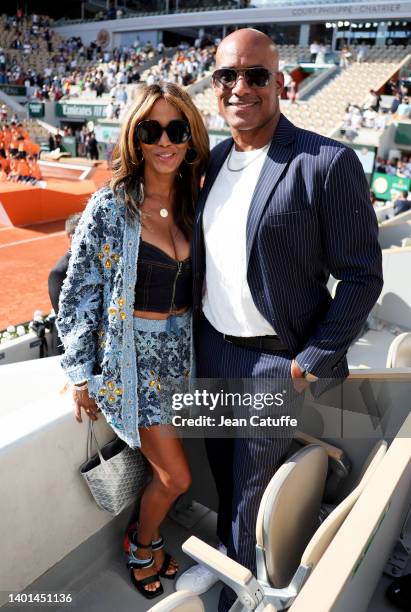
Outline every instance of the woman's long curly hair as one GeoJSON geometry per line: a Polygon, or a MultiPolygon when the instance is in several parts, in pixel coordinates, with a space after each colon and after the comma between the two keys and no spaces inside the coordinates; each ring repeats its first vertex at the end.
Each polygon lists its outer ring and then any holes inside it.
{"type": "Polygon", "coordinates": [[[189,123],[192,135],[189,145],[197,154],[194,163],[187,163],[183,161],[178,170],[175,185],[175,191],[174,214],[176,223],[187,239],[191,238],[195,207],[198,197],[201,178],[206,169],[209,157],[209,141],[208,134],[200,113],[195,106],[190,96],[180,87],[172,83],[166,82],[142,87],[124,122],[119,139],[113,152],[111,189],[116,194],[120,188],[130,217],[137,217],[142,203],[141,192],[141,187],[144,177],[144,162],[139,155],[138,143],[135,136],[136,126],[142,121],[148,117],[154,105],[159,99],[163,99],[178,109],[189,123]]]}

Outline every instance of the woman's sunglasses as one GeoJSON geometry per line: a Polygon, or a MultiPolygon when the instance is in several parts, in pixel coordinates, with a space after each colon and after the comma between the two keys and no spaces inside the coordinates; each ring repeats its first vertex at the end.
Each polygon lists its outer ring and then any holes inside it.
{"type": "Polygon", "coordinates": [[[174,144],[182,144],[187,142],[191,137],[191,131],[189,123],[185,120],[173,120],[169,122],[167,126],[163,127],[157,120],[144,120],[137,125],[136,130],[136,136],[141,143],[150,145],[154,144],[158,144],[165,130],[169,139],[174,144]]]}
{"type": "Polygon", "coordinates": [[[244,77],[248,86],[252,88],[259,88],[268,86],[272,73],[267,69],[263,67],[255,67],[242,70],[238,70],[233,68],[224,68],[216,70],[212,75],[212,80],[222,87],[230,89],[234,88],[240,75],[244,77]]]}

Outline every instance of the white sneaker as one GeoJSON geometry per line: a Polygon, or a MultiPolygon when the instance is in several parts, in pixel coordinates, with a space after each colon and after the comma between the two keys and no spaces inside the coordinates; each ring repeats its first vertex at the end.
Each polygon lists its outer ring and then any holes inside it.
{"type": "MultiPolygon", "coordinates": [[[[206,567],[200,564],[195,564],[183,573],[177,580],[175,585],[176,591],[187,590],[199,595],[203,594],[218,582],[219,578],[206,567]]],[[[227,548],[222,544],[219,544],[218,549],[222,554],[227,555],[227,548]]]]}

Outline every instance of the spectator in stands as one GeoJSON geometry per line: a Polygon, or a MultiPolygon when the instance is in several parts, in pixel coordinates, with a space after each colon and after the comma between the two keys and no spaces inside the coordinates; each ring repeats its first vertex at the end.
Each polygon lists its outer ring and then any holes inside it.
{"type": "Polygon", "coordinates": [[[367,45],[363,42],[358,46],[357,51],[357,62],[360,63],[365,62],[368,54],[368,49],[367,45]]]}
{"type": "Polygon", "coordinates": [[[315,62],[317,64],[324,64],[325,62],[325,58],[327,49],[325,45],[322,43],[321,43],[318,48],[318,50],[315,62]]]}
{"type": "Polygon", "coordinates": [[[398,160],[397,158],[392,158],[391,160],[387,162],[386,167],[386,173],[393,176],[396,176],[397,172],[397,168],[398,160]]]}
{"type": "Polygon", "coordinates": [[[397,92],[391,104],[391,106],[390,110],[392,114],[395,114],[398,108],[398,107],[401,103],[402,97],[400,93],[398,92],[397,92]]]}
{"type": "Polygon", "coordinates": [[[314,40],[310,45],[310,61],[311,63],[315,63],[316,61],[317,55],[319,51],[320,46],[316,40],[314,40]]]}
{"type": "MultiPolygon", "coordinates": [[[[71,253],[71,242],[76,228],[81,218],[81,213],[76,213],[67,218],[65,225],[65,229],[69,244],[69,249],[57,262],[53,267],[48,276],[48,290],[51,304],[57,317],[58,314],[59,302],[59,298],[62,286],[66,276],[71,253]]],[[[56,327],[54,326],[52,331],[53,337],[53,346],[56,350],[56,354],[62,354],[64,351],[61,341],[59,338],[56,327]]]]}
{"type": "Polygon", "coordinates": [[[114,101],[115,103],[115,99],[113,96],[108,104],[107,103],[106,110],[106,118],[110,120],[114,118],[115,116],[115,106],[114,101]]]}
{"type": "Polygon", "coordinates": [[[10,153],[9,165],[10,171],[9,169],[8,179],[12,182],[17,182],[19,174],[18,175],[17,164],[18,164],[17,153],[10,153]]]}
{"type": "Polygon", "coordinates": [[[289,84],[287,92],[287,97],[289,100],[291,104],[293,104],[297,102],[298,94],[298,86],[297,82],[293,79],[292,79],[289,84]]]}
{"type": "Polygon", "coordinates": [[[405,96],[400,104],[399,104],[395,114],[395,118],[400,119],[407,119],[410,117],[411,113],[411,106],[409,100],[410,99],[406,97],[405,96]]]}
{"type": "Polygon", "coordinates": [[[364,127],[369,128],[374,128],[376,123],[377,113],[372,107],[367,108],[363,113],[364,127]]]}
{"type": "Polygon", "coordinates": [[[409,178],[408,173],[408,166],[406,162],[402,160],[398,160],[397,167],[396,176],[403,178],[409,178]]]}
{"type": "Polygon", "coordinates": [[[27,162],[29,167],[29,171],[30,179],[32,183],[36,183],[37,181],[42,179],[42,174],[38,164],[35,156],[29,155],[27,158],[27,162]]]}
{"type": "Polygon", "coordinates": [[[155,84],[155,79],[154,75],[150,72],[147,77],[146,79],[146,83],[149,87],[150,86],[155,84]]]}
{"type": "Polygon", "coordinates": [[[111,171],[112,165],[112,157],[115,146],[115,144],[112,139],[111,137],[110,137],[106,146],[106,152],[105,150],[106,155],[106,159],[108,167],[111,171]]]}
{"type": "Polygon", "coordinates": [[[344,45],[341,50],[340,53],[340,68],[345,69],[349,67],[352,54],[347,45],[344,45]]]}
{"type": "Polygon", "coordinates": [[[55,135],[55,148],[57,148],[61,150],[63,142],[63,138],[62,134],[58,131],[57,132],[55,135]]]}
{"type": "Polygon", "coordinates": [[[103,80],[97,80],[96,84],[95,85],[96,97],[102,97],[102,96],[104,92],[104,85],[102,81],[103,80]]]}
{"type": "Polygon", "coordinates": [[[55,140],[52,133],[50,133],[49,136],[48,141],[49,151],[51,151],[55,150],[56,147],[55,140]]]}
{"type": "Polygon", "coordinates": [[[403,159],[405,166],[405,175],[408,177],[406,178],[411,178],[411,156],[407,157],[408,156],[404,156],[403,159]]]}
{"type": "Polygon", "coordinates": [[[116,19],[116,9],[114,5],[114,3],[108,10],[106,14],[106,18],[109,20],[113,20],[116,19]]]}
{"type": "Polygon", "coordinates": [[[394,202],[394,216],[396,216],[411,209],[411,202],[408,198],[409,194],[408,190],[403,192],[398,192],[398,193],[394,202]]]}
{"type": "Polygon", "coordinates": [[[120,106],[126,106],[128,98],[127,92],[125,87],[126,86],[122,85],[117,88],[116,95],[116,99],[120,106]]]}
{"type": "Polygon", "coordinates": [[[90,132],[88,136],[86,141],[86,145],[87,157],[92,160],[98,160],[99,156],[97,142],[94,132],[90,132]]]}
{"type": "Polygon", "coordinates": [[[362,113],[360,108],[356,106],[352,106],[351,121],[351,126],[354,131],[358,131],[362,126],[363,124],[363,120],[362,113]]]}
{"type": "Polygon", "coordinates": [[[375,128],[379,130],[383,130],[386,128],[390,121],[390,116],[387,111],[386,109],[382,109],[380,108],[377,115],[375,122],[375,128]]]}
{"type": "Polygon", "coordinates": [[[0,150],[0,169],[5,173],[6,177],[8,173],[10,164],[9,165],[9,160],[7,156],[7,153],[2,144],[2,148],[0,150]]]}
{"type": "Polygon", "coordinates": [[[370,109],[377,111],[379,110],[380,103],[381,101],[381,97],[375,90],[371,89],[369,92],[368,98],[367,99],[363,106],[363,110],[370,109]]]}
{"type": "Polygon", "coordinates": [[[26,159],[25,152],[19,152],[17,156],[17,166],[16,170],[17,174],[17,180],[23,182],[27,182],[30,178],[30,169],[26,159]]]}

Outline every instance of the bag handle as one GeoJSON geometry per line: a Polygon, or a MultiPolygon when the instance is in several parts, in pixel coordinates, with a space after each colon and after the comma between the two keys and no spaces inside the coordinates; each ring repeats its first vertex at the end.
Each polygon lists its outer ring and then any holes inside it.
{"type": "Polygon", "coordinates": [[[100,461],[102,466],[107,462],[103,457],[97,439],[93,425],[92,419],[89,419],[88,433],[87,438],[87,460],[89,460],[91,456],[92,452],[92,441],[94,437],[95,444],[100,461]]]}

